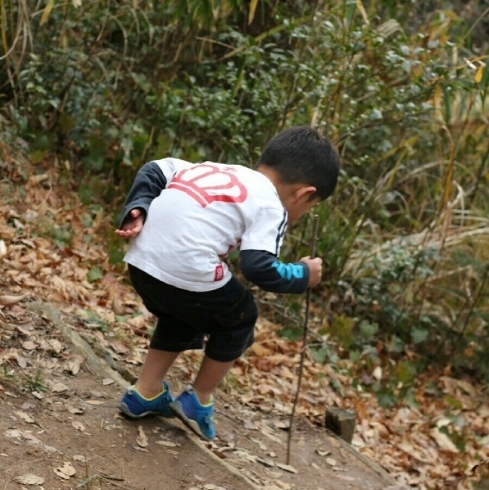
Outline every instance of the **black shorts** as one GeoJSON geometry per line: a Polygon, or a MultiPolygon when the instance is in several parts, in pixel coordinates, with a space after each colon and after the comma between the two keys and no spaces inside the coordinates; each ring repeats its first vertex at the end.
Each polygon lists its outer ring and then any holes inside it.
{"type": "Polygon", "coordinates": [[[174,352],[179,352],[190,349],[200,349],[204,347],[204,338],[208,336],[204,351],[208,357],[216,361],[225,362],[237,359],[254,342],[254,327],[258,314],[256,303],[250,291],[234,277],[223,287],[207,292],[193,292],[174,287],[164,283],[133,266],[128,265],[130,278],[136,291],[141,297],[147,309],[158,318],[157,324],[150,343],[150,348],[174,352]]]}

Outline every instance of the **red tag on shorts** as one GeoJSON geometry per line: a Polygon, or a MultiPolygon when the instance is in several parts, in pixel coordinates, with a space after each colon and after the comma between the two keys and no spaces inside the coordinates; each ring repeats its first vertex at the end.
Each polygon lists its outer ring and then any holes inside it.
{"type": "Polygon", "coordinates": [[[224,275],[224,269],[222,264],[220,264],[216,266],[215,270],[215,274],[214,281],[219,281],[223,279],[224,275]]]}

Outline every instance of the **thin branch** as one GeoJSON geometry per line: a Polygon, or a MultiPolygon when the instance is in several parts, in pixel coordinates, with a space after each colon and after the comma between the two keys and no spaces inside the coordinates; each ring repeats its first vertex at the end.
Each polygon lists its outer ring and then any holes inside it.
{"type": "MultiPolygon", "coordinates": [[[[303,339],[300,360],[298,382],[290,419],[287,446],[287,456],[286,463],[289,464],[290,458],[291,442],[292,438],[294,417],[300,391],[305,355],[307,347],[308,324],[309,320],[310,299],[311,293],[311,289],[308,287],[306,295],[306,306],[304,322],[303,339]]],[[[315,215],[313,222],[313,230],[311,242],[311,258],[315,258],[318,227],[318,215],[315,215]]]]}

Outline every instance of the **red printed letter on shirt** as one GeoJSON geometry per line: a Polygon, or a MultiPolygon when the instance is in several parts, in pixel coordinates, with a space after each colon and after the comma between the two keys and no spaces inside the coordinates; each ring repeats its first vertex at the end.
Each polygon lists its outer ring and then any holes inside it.
{"type": "Polygon", "coordinates": [[[183,170],[177,173],[167,188],[171,188],[183,191],[198,202],[203,208],[214,202],[241,203],[245,201],[247,197],[247,190],[239,180],[235,174],[236,170],[232,167],[228,168],[223,168],[207,164],[201,164],[189,169],[183,170]]]}

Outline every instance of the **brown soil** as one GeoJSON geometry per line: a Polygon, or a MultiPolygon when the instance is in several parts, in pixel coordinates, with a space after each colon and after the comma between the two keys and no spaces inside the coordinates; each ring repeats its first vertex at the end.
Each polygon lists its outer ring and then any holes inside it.
{"type": "MultiPolygon", "coordinates": [[[[385,472],[338,438],[297,416],[294,426],[290,464],[286,466],[288,420],[239,403],[226,393],[219,393],[216,403],[216,422],[218,437],[211,443],[202,442],[177,421],[153,417],[137,421],[126,420],[118,413],[117,404],[127,383],[89,348],[66,323],[58,323],[48,315],[32,313],[29,321],[20,324],[2,321],[2,340],[0,386],[2,413],[0,420],[0,473],[4,490],[40,488],[47,490],[84,488],[93,490],[113,488],[132,489],[205,490],[286,489],[313,490],[367,489],[382,490],[394,483],[385,472]],[[34,337],[28,332],[36,332],[36,348],[28,343],[34,337]]],[[[174,393],[179,391],[188,380],[176,370],[171,380],[174,393]]]]}

